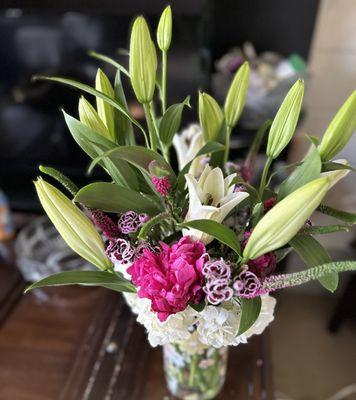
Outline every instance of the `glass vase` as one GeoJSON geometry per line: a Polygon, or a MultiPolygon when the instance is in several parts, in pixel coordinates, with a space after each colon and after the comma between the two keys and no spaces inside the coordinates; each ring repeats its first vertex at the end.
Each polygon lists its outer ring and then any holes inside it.
{"type": "Polygon", "coordinates": [[[164,371],[168,388],[172,395],[179,399],[190,400],[204,400],[213,399],[220,391],[224,383],[226,374],[228,353],[228,346],[218,349],[211,347],[200,348],[198,352],[186,351],[178,344],[167,344],[163,346],[164,371]]]}

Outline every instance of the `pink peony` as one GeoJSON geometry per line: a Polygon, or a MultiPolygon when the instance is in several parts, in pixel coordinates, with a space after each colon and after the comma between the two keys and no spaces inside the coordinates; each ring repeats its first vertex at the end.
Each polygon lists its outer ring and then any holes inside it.
{"type": "Polygon", "coordinates": [[[171,246],[161,242],[161,252],[155,253],[149,249],[145,249],[142,256],[135,261],[127,271],[131,275],[133,284],[140,289],[138,291],[138,296],[142,298],[147,298],[151,300],[151,307],[152,311],[157,312],[159,320],[163,322],[167,319],[169,315],[185,310],[189,302],[196,304],[200,302],[203,296],[203,290],[204,280],[202,272],[202,268],[206,259],[206,250],[204,244],[200,241],[194,242],[189,236],[185,236],[176,243],[171,246]]]}

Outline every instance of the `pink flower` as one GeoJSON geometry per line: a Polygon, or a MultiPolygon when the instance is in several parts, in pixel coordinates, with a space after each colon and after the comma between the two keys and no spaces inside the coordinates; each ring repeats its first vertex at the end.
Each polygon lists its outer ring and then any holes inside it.
{"type": "Polygon", "coordinates": [[[214,305],[217,305],[224,301],[230,301],[233,296],[233,290],[229,286],[229,279],[218,278],[216,279],[209,280],[206,284],[203,289],[206,295],[208,302],[214,305]]]}
{"type": "MultiPolygon", "coordinates": [[[[262,281],[268,276],[273,273],[276,267],[276,254],[273,252],[268,252],[252,260],[249,260],[247,264],[248,264],[249,270],[259,277],[262,281]]],[[[244,235],[246,239],[241,246],[245,247],[250,236],[252,232],[247,230],[244,235]]]]}
{"type": "Polygon", "coordinates": [[[160,178],[156,176],[153,176],[152,175],[151,180],[157,192],[164,197],[168,196],[169,192],[171,188],[171,184],[168,176],[163,176],[165,177],[160,178]]]}
{"type": "Polygon", "coordinates": [[[272,208],[273,208],[276,203],[276,198],[274,197],[272,197],[268,199],[263,202],[264,209],[264,213],[266,213],[272,208]]]}
{"type": "Polygon", "coordinates": [[[120,238],[115,240],[110,241],[106,249],[106,254],[110,260],[114,263],[119,263],[123,265],[127,265],[131,263],[135,254],[135,249],[131,246],[130,242],[124,239],[120,238]]]}
{"type": "Polygon", "coordinates": [[[256,296],[259,292],[261,288],[261,283],[258,277],[252,272],[246,269],[240,273],[233,285],[234,290],[236,295],[242,298],[252,298],[256,296]]]}
{"type": "Polygon", "coordinates": [[[161,250],[158,254],[148,249],[145,249],[142,256],[135,261],[127,271],[132,276],[132,281],[138,289],[138,296],[142,298],[147,298],[151,300],[151,310],[157,313],[160,321],[165,321],[169,315],[185,310],[190,302],[197,304],[201,301],[203,294],[202,288],[204,283],[202,272],[203,265],[206,260],[206,252],[204,244],[200,241],[194,242],[189,236],[185,236],[176,243],[171,246],[161,242],[161,250]]]}
{"type": "Polygon", "coordinates": [[[204,265],[202,271],[204,276],[207,280],[222,279],[229,280],[231,275],[231,269],[229,264],[225,262],[221,257],[220,259],[214,260],[208,260],[204,265]]]}

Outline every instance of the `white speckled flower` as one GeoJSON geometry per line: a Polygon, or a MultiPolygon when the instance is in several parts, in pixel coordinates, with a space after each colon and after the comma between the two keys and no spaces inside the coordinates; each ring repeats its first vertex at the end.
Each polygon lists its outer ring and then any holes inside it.
{"type": "Polygon", "coordinates": [[[201,148],[204,146],[205,142],[202,130],[199,124],[191,124],[179,134],[174,135],[173,144],[175,148],[177,155],[179,167],[179,171],[183,169],[185,165],[194,159],[189,169],[189,173],[196,177],[200,176],[204,168],[203,162],[204,156],[200,156],[195,159],[194,158],[201,148]]]}
{"type": "MultiPolygon", "coordinates": [[[[230,184],[237,174],[232,174],[224,178],[221,168],[213,168],[208,165],[206,165],[198,181],[192,174],[186,174],[185,177],[187,182],[189,194],[189,208],[186,216],[185,221],[189,221],[201,219],[209,219],[221,223],[233,208],[237,206],[240,202],[249,196],[247,192],[234,192],[234,185],[230,184]]],[[[194,240],[200,240],[207,244],[213,240],[213,237],[198,230],[194,229],[185,229],[182,234],[191,236],[194,240]]]]}

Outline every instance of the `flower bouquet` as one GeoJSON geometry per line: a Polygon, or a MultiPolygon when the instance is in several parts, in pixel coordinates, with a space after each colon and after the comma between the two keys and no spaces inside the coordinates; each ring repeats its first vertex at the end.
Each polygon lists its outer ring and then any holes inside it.
{"type": "Polygon", "coordinates": [[[88,172],[99,166],[108,174],[108,182],[94,182],[80,189],[57,170],[41,166],[40,171],[60,183],[70,197],[40,177],[34,184],[44,209],[63,238],[74,251],[95,266],[97,270],[63,272],[49,276],[31,285],[27,290],[48,286],[77,284],[102,287],[122,293],[137,317],[137,321],[145,326],[150,345],[164,345],[164,362],[168,386],[172,393],[180,398],[211,399],[218,393],[224,381],[228,346],[235,346],[246,342],[250,336],[261,333],[273,319],[275,300],[270,294],[277,290],[317,280],[328,290],[334,291],[338,283],[338,272],[356,269],[355,261],[332,262],[326,251],[313,236],[348,229],[356,220],[356,215],[321,204],[324,196],[336,183],[353,169],[345,160],[331,161],[349,140],[356,125],[356,92],[352,94],[333,119],[320,142],[312,136],[310,151],[295,167],[292,173],[277,188],[273,184],[272,163],[289,143],[296,128],[303,97],[303,81],[297,81],[287,95],[272,122],[268,121],[261,126],[244,163],[237,165],[229,161],[230,135],[242,111],[248,90],[249,64],[243,64],[237,72],[228,92],[223,108],[207,93],[199,93],[199,125],[191,126],[178,135],[183,111],[190,107],[189,98],[178,104],[166,106],[167,54],[171,43],[172,21],[171,10],[168,6],[161,16],[157,31],[157,42],[162,62],[158,73],[157,51],[145,19],[140,15],[132,25],[129,55],[129,70],[106,56],[94,53],[95,57],[114,66],[117,70],[114,85],[99,68],[96,78],[95,88],[66,78],[56,77],[38,77],[71,86],[95,97],[96,108],[84,96],[79,99],[79,120],[63,111],[66,123],[73,138],[92,160],[88,172]],[[134,119],[127,106],[121,76],[130,83],[146,117],[146,127],[134,119]],[[307,266],[305,271],[287,274],[278,274],[278,262],[292,250],[296,251],[307,266]],[[263,138],[267,133],[266,163],[257,188],[252,185],[254,159],[263,138]],[[310,216],[316,210],[338,219],[342,223],[328,226],[312,226],[310,216]],[[176,150],[179,166],[176,170],[170,160],[172,144],[176,150]],[[136,145],[136,137],[140,136],[145,145],[136,145]],[[160,99],[159,106],[154,103],[155,95],[160,99]]]}

